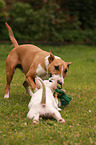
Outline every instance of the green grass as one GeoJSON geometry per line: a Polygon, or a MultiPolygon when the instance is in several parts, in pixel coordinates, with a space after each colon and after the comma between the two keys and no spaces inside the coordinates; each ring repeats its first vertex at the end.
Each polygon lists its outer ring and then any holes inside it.
{"type": "Polygon", "coordinates": [[[39,125],[33,125],[31,120],[28,120],[26,116],[28,112],[28,104],[31,98],[27,94],[22,84],[25,78],[24,74],[23,74],[17,69],[11,84],[10,95],[9,99],[3,99],[4,94],[4,90],[6,82],[6,73],[5,64],[6,58],[12,48],[12,46],[8,44],[0,44],[0,124],[1,122],[0,129],[0,145],[40,145],[53,145],[53,144],[57,145],[61,144],[62,145],[88,145],[93,144],[91,145],[96,145],[96,47],[94,46],[75,45],[63,46],[39,46],[44,50],[49,51],[51,48],[52,53],[56,55],[61,57],[64,61],[72,61],[72,64],[70,66],[69,73],[65,80],[65,83],[63,87],[67,90],[67,93],[73,96],[73,98],[69,105],[62,110],[61,114],[67,123],[63,124],[58,124],[55,120],[51,119],[40,119],[39,125]]]}

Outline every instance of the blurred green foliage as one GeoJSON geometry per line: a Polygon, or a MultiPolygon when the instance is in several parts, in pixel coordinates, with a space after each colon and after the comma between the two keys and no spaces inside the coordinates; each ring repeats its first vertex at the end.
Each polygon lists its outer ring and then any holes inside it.
{"type": "Polygon", "coordinates": [[[5,1],[1,0],[0,1],[0,10],[4,8],[5,6],[5,1]]]}
{"type": "Polygon", "coordinates": [[[0,38],[2,38],[2,39],[7,37],[3,35],[6,33],[5,32],[5,25],[4,24],[7,19],[9,16],[8,12],[5,10],[6,6],[6,4],[4,0],[0,0],[0,38]],[[3,36],[4,36],[5,37],[3,37],[3,36]]]}
{"type": "Polygon", "coordinates": [[[21,40],[43,41],[62,42],[68,42],[66,43],[73,42],[81,43],[84,42],[91,43],[95,43],[96,39],[96,11],[95,6],[96,8],[95,0],[84,0],[86,1],[81,0],[75,1],[77,0],[61,0],[59,3],[52,0],[48,1],[49,0],[41,0],[37,2],[36,0],[28,1],[28,3],[23,2],[19,2],[11,3],[11,8],[6,10],[3,9],[6,8],[6,3],[2,0],[0,0],[1,5],[0,8],[1,13],[0,14],[0,23],[1,31],[0,38],[1,40],[8,39],[8,35],[5,27],[4,22],[7,21],[14,31],[14,32],[16,39],[21,40]]]}

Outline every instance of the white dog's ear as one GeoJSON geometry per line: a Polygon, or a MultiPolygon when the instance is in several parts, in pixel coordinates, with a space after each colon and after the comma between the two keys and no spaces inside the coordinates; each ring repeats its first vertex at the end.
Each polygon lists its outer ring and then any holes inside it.
{"type": "Polygon", "coordinates": [[[39,89],[43,86],[42,85],[38,78],[35,78],[36,87],[39,89]]]}
{"type": "Polygon", "coordinates": [[[51,89],[55,90],[57,87],[57,81],[53,81],[55,82],[51,85],[51,89]]]}

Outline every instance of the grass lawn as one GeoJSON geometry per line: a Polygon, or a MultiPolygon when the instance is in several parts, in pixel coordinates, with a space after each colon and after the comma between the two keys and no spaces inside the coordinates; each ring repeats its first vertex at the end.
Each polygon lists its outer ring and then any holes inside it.
{"type": "Polygon", "coordinates": [[[73,96],[72,100],[69,105],[62,110],[61,114],[67,123],[63,124],[58,124],[56,120],[51,119],[40,119],[39,125],[33,125],[31,120],[28,120],[26,116],[28,112],[28,105],[30,98],[26,92],[22,84],[25,78],[24,74],[23,74],[17,69],[11,84],[10,95],[10,99],[4,99],[4,90],[6,82],[6,73],[5,64],[6,58],[13,46],[9,44],[0,44],[0,124],[0,145],[53,145],[53,144],[57,145],[61,144],[62,145],[88,145],[93,144],[91,145],[96,145],[96,47],[94,46],[77,45],[61,46],[38,46],[42,49],[48,51],[51,49],[52,53],[56,55],[61,57],[64,61],[72,61],[70,67],[68,76],[65,79],[65,83],[63,87],[66,89],[67,93],[73,96]]]}

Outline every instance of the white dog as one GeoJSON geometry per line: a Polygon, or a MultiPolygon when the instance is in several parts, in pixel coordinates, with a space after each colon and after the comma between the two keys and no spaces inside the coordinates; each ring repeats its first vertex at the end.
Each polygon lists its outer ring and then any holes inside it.
{"type": "Polygon", "coordinates": [[[57,81],[54,83],[50,82],[49,84],[48,81],[44,81],[39,78],[37,78],[35,79],[36,83],[37,86],[41,86],[42,84],[42,87],[35,92],[32,96],[31,100],[28,106],[29,107],[29,111],[27,115],[27,116],[29,119],[33,119],[33,123],[39,123],[39,116],[52,117],[56,119],[59,123],[65,123],[65,120],[63,119],[58,111],[58,106],[54,97],[53,94],[52,90],[54,90],[55,89],[57,85],[57,81]],[[41,81],[41,85],[40,83],[41,81]]]}

